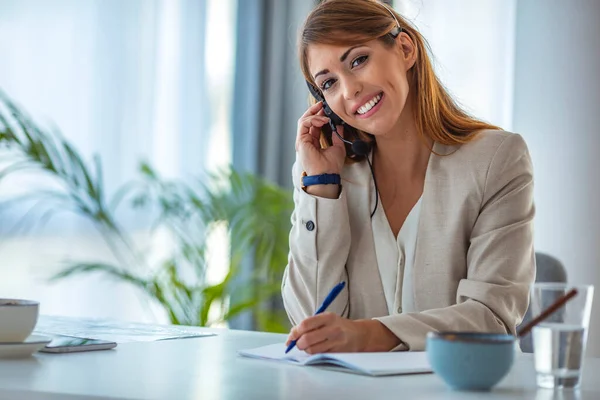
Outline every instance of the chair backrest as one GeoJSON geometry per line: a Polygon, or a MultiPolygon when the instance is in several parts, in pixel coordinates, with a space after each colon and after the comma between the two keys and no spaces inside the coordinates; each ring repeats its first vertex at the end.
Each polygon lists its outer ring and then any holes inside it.
{"type": "MultiPolygon", "coordinates": [[[[547,254],[537,252],[535,253],[536,267],[536,277],[535,282],[567,282],[567,274],[564,265],[556,258],[547,254]]],[[[520,346],[522,351],[526,353],[533,353],[533,348],[531,334],[530,333],[520,340],[520,346]]],[[[528,323],[532,318],[530,309],[528,309],[521,325],[528,323]]]]}

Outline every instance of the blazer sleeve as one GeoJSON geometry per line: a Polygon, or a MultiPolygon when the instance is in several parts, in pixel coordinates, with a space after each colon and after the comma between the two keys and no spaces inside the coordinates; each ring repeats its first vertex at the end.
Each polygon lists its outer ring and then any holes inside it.
{"type": "Polygon", "coordinates": [[[430,331],[480,331],[515,334],[516,326],[521,322],[529,303],[529,288],[535,278],[535,259],[533,243],[533,221],[535,212],[533,201],[533,168],[527,147],[520,135],[510,134],[499,146],[489,166],[484,185],[483,198],[478,217],[472,229],[467,256],[467,277],[459,282],[455,305],[443,308],[376,318],[395,334],[403,343],[392,350],[424,350],[426,334],[430,331]]]}
{"type": "MultiPolygon", "coordinates": [[[[309,195],[301,187],[302,167],[297,159],[292,169],[294,188],[293,198],[295,206],[291,218],[292,227],[290,233],[288,263],[283,274],[282,287],[283,303],[291,323],[296,325],[306,318],[313,315],[333,287],[342,281],[348,282],[346,263],[350,249],[351,235],[346,196],[344,189],[336,200],[309,195]]],[[[342,316],[348,316],[348,284],[330,306],[327,310],[342,316]]]]}

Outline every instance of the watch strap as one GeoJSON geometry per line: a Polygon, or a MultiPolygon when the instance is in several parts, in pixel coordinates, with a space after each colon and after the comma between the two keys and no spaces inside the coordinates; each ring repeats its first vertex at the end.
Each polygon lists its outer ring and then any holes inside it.
{"type": "Polygon", "coordinates": [[[314,185],[341,184],[341,178],[339,174],[330,174],[310,175],[310,176],[303,174],[302,179],[302,183],[303,187],[314,185]]]}

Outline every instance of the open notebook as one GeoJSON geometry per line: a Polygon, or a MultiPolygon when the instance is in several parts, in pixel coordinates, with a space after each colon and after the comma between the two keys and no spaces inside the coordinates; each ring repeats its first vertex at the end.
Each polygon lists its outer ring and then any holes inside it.
{"type": "Polygon", "coordinates": [[[429,373],[431,369],[425,352],[393,352],[371,353],[325,353],[313,355],[308,354],[295,348],[290,353],[285,354],[286,345],[282,344],[274,344],[253,349],[239,351],[239,355],[254,358],[273,360],[302,365],[334,365],[342,368],[350,372],[373,376],[397,375],[404,374],[429,373]]]}

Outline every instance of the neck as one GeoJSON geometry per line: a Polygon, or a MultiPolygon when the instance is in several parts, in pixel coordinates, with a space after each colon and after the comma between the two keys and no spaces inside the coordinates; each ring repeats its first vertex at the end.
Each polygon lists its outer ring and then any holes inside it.
{"type": "Polygon", "coordinates": [[[376,150],[375,163],[380,174],[386,175],[391,174],[410,180],[419,178],[424,176],[427,166],[430,154],[430,149],[433,144],[432,140],[428,138],[421,138],[417,130],[410,102],[407,102],[402,114],[395,127],[388,134],[376,136],[376,150]]]}

